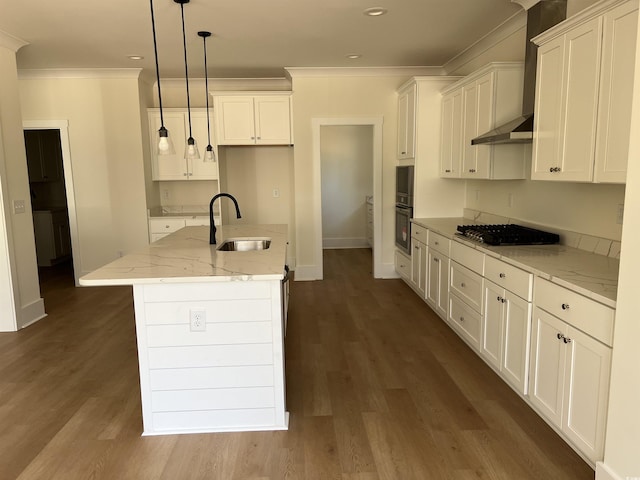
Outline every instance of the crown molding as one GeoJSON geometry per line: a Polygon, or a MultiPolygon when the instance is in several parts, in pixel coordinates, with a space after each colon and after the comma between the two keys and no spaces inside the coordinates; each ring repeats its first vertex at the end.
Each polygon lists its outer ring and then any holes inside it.
{"type": "Polygon", "coordinates": [[[125,79],[132,78],[139,78],[142,68],[113,69],[105,68],[103,69],[28,69],[18,70],[18,79],[60,78],[69,79],[73,78],[80,79],[100,79],[108,78],[112,79],[119,78],[125,79]]]}
{"type": "Polygon", "coordinates": [[[442,66],[407,66],[405,67],[285,67],[285,69],[292,78],[299,77],[323,77],[346,76],[354,77],[375,76],[400,76],[404,77],[411,76],[437,76],[446,74],[442,66]]]}
{"type": "Polygon", "coordinates": [[[512,3],[516,3],[520,5],[526,10],[528,10],[536,4],[540,2],[542,0],[511,0],[512,3]]]}
{"type": "Polygon", "coordinates": [[[448,61],[443,67],[447,74],[452,74],[458,70],[467,63],[493,47],[516,33],[522,29],[526,29],[527,18],[527,14],[526,10],[521,10],[484,36],[448,61]]]}
{"type": "Polygon", "coordinates": [[[10,34],[1,30],[0,31],[0,46],[11,50],[14,52],[16,52],[22,47],[29,44],[29,43],[10,34]]]}
{"type": "MultiPolygon", "coordinates": [[[[290,80],[284,77],[276,77],[272,78],[208,78],[209,91],[291,91],[291,84],[290,80]]],[[[183,88],[185,85],[185,78],[161,78],[161,84],[162,88],[183,88]]],[[[191,78],[190,76],[189,81],[190,85],[205,85],[205,78],[191,78]]]]}

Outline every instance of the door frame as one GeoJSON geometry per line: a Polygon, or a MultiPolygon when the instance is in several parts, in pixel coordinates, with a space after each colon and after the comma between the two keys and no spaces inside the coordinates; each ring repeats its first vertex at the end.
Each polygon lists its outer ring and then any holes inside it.
{"type": "Polygon", "coordinates": [[[73,176],[68,129],[68,120],[23,120],[23,130],[57,129],[60,133],[63,167],[63,173],[65,185],[70,232],[75,285],[79,287],[79,275],[83,272],[81,264],[80,248],[75,197],[75,186],[73,176]]]}
{"type": "Polygon", "coordinates": [[[382,148],[383,116],[375,116],[373,117],[319,118],[312,118],[312,137],[314,197],[313,201],[315,216],[314,226],[316,243],[315,255],[316,271],[316,279],[323,279],[322,217],[321,152],[321,126],[373,126],[373,217],[374,221],[373,244],[373,278],[382,278],[383,273],[382,262],[382,164],[383,152],[382,148]]]}

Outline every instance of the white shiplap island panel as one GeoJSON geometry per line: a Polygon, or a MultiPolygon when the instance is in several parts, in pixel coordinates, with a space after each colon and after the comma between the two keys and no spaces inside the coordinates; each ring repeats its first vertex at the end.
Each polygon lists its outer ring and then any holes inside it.
{"type": "Polygon", "coordinates": [[[187,227],[93,272],[80,280],[81,285],[133,285],[144,429],[144,435],[288,429],[288,414],[285,409],[284,360],[284,331],[282,313],[282,282],[286,255],[287,226],[279,225],[259,226],[223,226],[218,229],[218,245],[228,238],[251,237],[272,239],[268,250],[245,252],[221,252],[208,243],[209,227],[187,227]],[[191,311],[205,312],[206,325],[205,331],[191,331],[191,311]]]}

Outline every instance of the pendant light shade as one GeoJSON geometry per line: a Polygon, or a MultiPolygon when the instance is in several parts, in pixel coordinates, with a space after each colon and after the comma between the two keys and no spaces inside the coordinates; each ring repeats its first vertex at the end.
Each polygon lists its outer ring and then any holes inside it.
{"type": "Polygon", "coordinates": [[[200,156],[196,142],[192,135],[190,103],[187,56],[186,41],[186,37],[184,15],[184,4],[189,3],[190,0],[174,0],[174,2],[180,4],[181,10],[182,29],[183,39],[184,62],[185,66],[186,91],[187,93],[187,111],[188,115],[189,137],[185,149],[185,159],[192,160],[200,159],[200,156]]]}
{"type": "Polygon", "coordinates": [[[161,124],[156,140],[157,152],[158,155],[169,155],[175,153],[175,149],[168,131],[164,125],[164,120],[162,106],[162,101],[160,81],[158,57],[157,46],[153,0],[150,0],[150,5],[152,25],[153,39],[155,59],[155,63],[160,114],[161,124]]]}
{"type": "Polygon", "coordinates": [[[216,160],[215,153],[211,144],[210,132],[209,103],[208,77],[207,60],[207,56],[206,39],[212,34],[207,31],[199,31],[198,35],[203,38],[204,59],[205,81],[206,104],[207,126],[208,143],[206,149],[204,157],[204,162],[215,162],[216,160]]]}

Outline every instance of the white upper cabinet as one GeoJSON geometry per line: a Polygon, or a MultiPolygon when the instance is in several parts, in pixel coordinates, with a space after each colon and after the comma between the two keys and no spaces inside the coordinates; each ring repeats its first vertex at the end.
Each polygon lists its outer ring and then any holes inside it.
{"type": "Polygon", "coordinates": [[[533,41],[539,45],[534,126],[532,180],[555,180],[564,181],[625,183],[633,80],[633,68],[638,4],[637,0],[613,0],[608,2],[601,2],[536,37],[533,41]]]}
{"type": "Polygon", "coordinates": [[[471,140],[522,114],[523,68],[522,63],[501,62],[490,64],[475,72],[443,90],[440,170],[440,177],[483,179],[525,179],[525,166],[527,150],[523,144],[487,145],[472,145],[471,140]]]}
{"type": "Polygon", "coordinates": [[[291,100],[290,95],[215,95],[214,100],[214,108],[218,145],[292,145],[291,126],[291,100]]]}
{"type": "Polygon", "coordinates": [[[398,101],[398,132],[397,155],[398,159],[411,159],[415,158],[416,100],[416,94],[417,88],[416,84],[411,84],[399,92],[398,101]]]}
{"type": "MultiPolygon", "coordinates": [[[[183,156],[187,139],[189,135],[189,126],[187,109],[173,109],[163,109],[164,123],[173,142],[176,154],[168,155],[157,155],[157,147],[156,142],[157,132],[161,125],[159,109],[148,109],[150,136],[150,145],[152,156],[152,179],[161,181],[182,180],[218,180],[218,162],[204,162],[204,153],[208,142],[206,109],[191,109],[191,134],[196,141],[201,156],[199,160],[189,161],[183,156]]],[[[211,135],[211,142],[215,151],[216,146],[212,130],[211,135]]],[[[209,119],[213,120],[212,112],[209,119]]]]}

